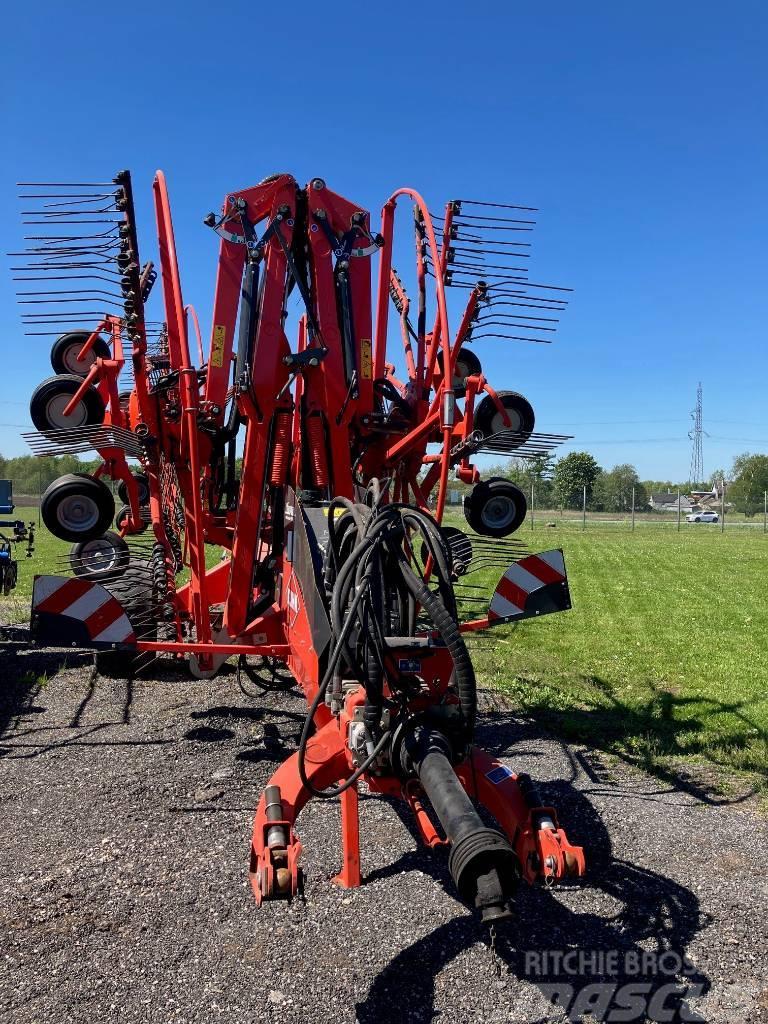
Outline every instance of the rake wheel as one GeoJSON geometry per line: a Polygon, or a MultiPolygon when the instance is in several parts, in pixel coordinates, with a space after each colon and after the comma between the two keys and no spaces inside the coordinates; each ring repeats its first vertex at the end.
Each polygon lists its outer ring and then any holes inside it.
{"type": "Polygon", "coordinates": [[[65,415],[64,410],[84,382],[81,377],[75,374],[61,374],[44,380],[35,390],[30,398],[30,416],[35,427],[41,431],[68,429],[99,424],[103,422],[105,411],[105,404],[99,392],[90,385],[71,413],[65,415]]]}
{"type": "Polygon", "coordinates": [[[92,540],[102,536],[110,525],[114,516],[114,500],[110,490],[103,482],[85,474],[67,474],[52,482],[41,497],[41,517],[48,530],[60,539],[77,543],[92,540]]]}
{"type": "MultiPolygon", "coordinates": [[[[465,381],[467,377],[482,374],[482,365],[479,358],[471,349],[463,347],[457,357],[452,383],[454,394],[458,397],[464,396],[466,389],[465,381]]],[[[437,363],[441,371],[443,367],[443,352],[437,352],[437,363]]]]}
{"type": "Polygon", "coordinates": [[[70,564],[74,575],[96,582],[111,581],[123,573],[130,562],[130,550],[124,539],[112,531],[106,531],[101,537],[75,544],[70,551],[70,564]]]}
{"type": "MultiPolygon", "coordinates": [[[[116,528],[121,531],[127,527],[131,512],[129,505],[123,505],[118,511],[115,517],[114,522],[116,528]]],[[[149,523],[142,519],[137,530],[132,531],[133,535],[143,533],[147,530],[149,523]]]]}
{"type": "Polygon", "coordinates": [[[492,478],[477,484],[464,500],[464,513],[468,523],[477,534],[497,538],[505,537],[516,531],[524,520],[527,512],[527,501],[522,490],[510,481],[502,478],[492,478]]]}
{"type": "MultiPolygon", "coordinates": [[[[138,473],[134,475],[138,488],[138,499],[140,505],[146,505],[149,501],[150,494],[148,478],[143,473],[138,473]]],[[[127,488],[124,480],[119,480],[117,487],[117,493],[119,498],[127,505],[129,504],[129,498],[127,488]]]]}
{"type": "Polygon", "coordinates": [[[503,415],[498,409],[492,397],[487,394],[480,402],[474,412],[475,427],[487,437],[506,429],[513,430],[521,435],[518,446],[523,444],[534,430],[535,418],[533,407],[523,395],[512,391],[498,391],[498,397],[510,421],[510,427],[505,424],[503,415]]]}
{"type": "Polygon", "coordinates": [[[51,351],[51,366],[58,375],[73,375],[84,378],[98,358],[109,358],[112,353],[109,344],[101,337],[97,338],[94,344],[82,359],[78,359],[79,352],[92,333],[88,331],[76,331],[63,334],[55,341],[51,351]]]}

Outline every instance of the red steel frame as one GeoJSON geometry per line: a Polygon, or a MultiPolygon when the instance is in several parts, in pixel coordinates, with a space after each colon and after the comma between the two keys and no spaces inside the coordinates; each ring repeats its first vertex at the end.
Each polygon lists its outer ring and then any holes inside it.
{"type": "MultiPolygon", "coordinates": [[[[370,259],[350,259],[348,271],[355,312],[355,339],[359,362],[356,392],[351,396],[347,387],[335,290],[332,246],[318,225],[321,217],[340,236],[356,216],[370,237],[369,214],[314,179],[307,189],[313,311],[312,338],[307,338],[307,317],[301,320],[298,352],[318,347],[323,357],[304,367],[291,394],[290,345],[283,328],[286,279],[296,208],[296,182],[287,174],[226,196],[224,214],[242,210],[253,225],[277,222],[282,241],[273,234],[264,247],[258,328],[253,343],[253,386],[237,389],[235,401],[245,428],[243,484],[236,510],[216,515],[205,509],[202,497],[212,480],[212,432],[199,429],[202,421],[215,430],[223,426],[231,378],[241,290],[249,250],[229,233],[221,238],[208,360],[202,374],[191,362],[188,337],[188,312],[198,335],[198,351],[203,354],[195,312],[183,300],[165,177],[158,171],[153,186],[171,371],[178,373],[179,420],[169,420],[149,385],[143,322],[133,326],[135,390],[130,427],[139,427],[158,441],[152,457],[141,460],[150,484],[150,514],[156,538],[167,548],[157,459],[162,455],[175,465],[185,516],[185,546],[191,582],[177,591],[169,579],[169,594],[182,616],[191,618],[195,636],[182,645],[210,667],[210,656],[226,655],[232,646],[257,653],[250,635],[267,633],[271,643],[288,643],[274,610],[249,622],[248,610],[256,596],[251,577],[263,545],[276,415],[284,413],[293,417],[291,482],[294,486],[321,485],[328,496],[355,497],[349,433],[366,442],[358,470],[365,476],[394,476],[394,497],[426,509],[433,501],[436,521],[442,520],[451,468],[465,481],[475,483],[480,476],[465,456],[451,454],[472,434],[474,401],[480,391],[490,394],[508,425],[507,413],[483,375],[467,378],[463,412],[455,406],[451,382],[460,350],[482,296],[481,286],[472,290],[456,336],[451,340],[444,281],[436,277],[436,318],[431,331],[420,331],[415,359],[407,330],[402,329],[408,381],[399,383],[386,359],[390,287],[400,290],[408,312],[408,301],[390,264],[398,198],[412,199],[433,265],[444,270],[453,213],[448,203],[441,247],[425,201],[414,189],[404,188],[395,191],[382,208],[376,318],[372,325],[370,259]],[[411,427],[387,431],[373,387],[374,380],[389,380],[409,406],[411,427]],[[205,570],[205,543],[216,543],[232,551],[227,569],[205,570]],[[222,640],[213,637],[209,606],[224,604],[222,640]],[[301,466],[301,449],[310,442],[317,462],[301,466]],[[426,454],[431,442],[442,446],[439,455],[426,454]],[[311,424],[319,425],[318,432],[308,438],[311,424]]],[[[109,322],[115,348],[112,360],[97,360],[68,408],[72,408],[85,389],[95,383],[109,407],[106,422],[128,426],[117,397],[117,378],[123,364],[120,319],[107,317],[84,346],[83,354],[109,322]]],[[[141,528],[136,483],[120,450],[100,450],[105,465],[100,470],[126,482],[132,517],[124,532],[141,528]]],[[[139,649],[179,652],[179,641],[144,642],[139,649]]],[[[426,277],[417,249],[418,302],[423,306],[426,277]]]]}
{"type": "MultiPolygon", "coordinates": [[[[112,353],[110,358],[97,357],[79,387],[62,411],[64,416],[71,415],[88,390],[94,386],[104,403],[105,411],[104,425],[125,429],[130,427],[130,416],[121,406],[118,393],[118,379],[125,363],[123,348],[123,320],[118,316],[107,314],[86,339],[77,355],[78,361],[83,359],[105,333],[109,334],[112,353]]],[[[130,514],[121,530],[122,535],[139,532],[142,528],[138,487],[134,476],[131,472],[123,450],[117,445],[100,444],[96,449],[103,462],[93,476],[107,475],[124,483],[129,503],[130,514]]]]}
{"type": "MultiPolygon", "coordinates": [[[[195,367],[190,356],[188,319],[197,320],[183,300],[166,182],[158,171],[153,187],[170,366],[162,389],[153,378],[141,312],[129,329],[135,380],[130,427],[147,442],[141,462],[149,484],[152,531],[165,554],[168,582],[166,598],[176,613],[176,640],[136,642],[138,650],[192,655],[199,670],[210,671],[232,654],[262,654],[285,662],[311,703],[317,694],[322,668],[301,586],[281,540],[290,493],[310,488],[322,499],[358,497],[357,484],[373,478],[393,478],[392,498],[426,509],[434,491],[436,522],[442,521],[450,470],[472,483],[480,476],[460,449],[473,432],[474,399],[484,390],[506,412],[482,374],[467,379],[463,411],[457,407],[452,382],[460,350],[484,294],[481,284],[471,291],[458,331],[451,336],[443,273],[453,217],[448,205],[441,247],[425,201],[413,188],[397,189],[383,206],[379,238],[372,236],[368,213],[315,179],[302,191],[288,174],[227,195],[218,228],[221,238],[207,366],[195,367]],[[417,326],[415,356],[406,318],[411,305],[391,264],[397,201],[404,196],[413,202],[417,227],[417,326]],[[245,430],[238,502],[221,510],[218,493],[221,452],[214,439],[224,431],[229,397],[245,430]],[[188,583],[176,588],[174,559],[164,523],[162,465],[174,466],[184,513],[188,583]],[[284,331],[287,288],[303,240],[309,271],[308,308],[301,318],[295,354],[284,331]],[[242,327],[241,291],[256,263],[260,278],[246,375],[232,382],[237,327],[242,327]],[[387,357],[388,317],[392,291],[399,301],[407,381],[399,382],[387,357]],[[426,251],[436,270],[436,316],[430,332],[426,330],[426,251]],[[389,383],[400,397],[399,418],[384,406],[374,385],[389,383]],[[228,559],[206,568],[206,545],[225,547],[228,559]],[[375,325],[372,317],[371,262],[379,254],[375,325]],[[441,445],[439,455],[426,454],[431,443],[441,445]]],[[[583,852],[569,843],[551,808],[529,808],[512,773],[475,747],[456,771],[463,787],[492,813],[512,844],[528,881],[552,882],[584,871],[583,852]]],[[[267,839],[266,799],[260,801],[252,837],[251,876],[256,899],[297,892],[300,845],[293,831],[296,818],[311,795],[300,779],[295,754],[275,772],[288,840],[278,863],[267,839]]],[[[354,767],[346,734],[364,694],[359,690],[348,695],[342,713],[334,717],[323,702],[316,713],[317,730],[307,749],[307,769],[312,783],[321,789],[348,777],[354,767]]],[[[117,395],[117,377],[124,362],[120,323],[107,318],[83,345],[83,354],[107,326],[113,333],[113,358],[97,360],[81,387],[97,386],[109,408],[108,423],[127,427],[117,395]]],[[[361,883],[357,787],[350,787],[341,800],[343,860],[339,883],[348,887],[361,883]]],[[[442,842],[413,783],[370,771],[362,777],[370,790],[405,799],[428,846],[442,842]]],[[[438,650],[422,669],[429,696],[415,699],[413,708],[449,701],[450,654],[438,650]]],[[[125,481],[130,491],[132,523],[138,523],[136,485],[123,456],[108,449],[103,469],[125,481]]],[[[486,628],[488,619],[463,624],[464,629],[486,628]]]]}

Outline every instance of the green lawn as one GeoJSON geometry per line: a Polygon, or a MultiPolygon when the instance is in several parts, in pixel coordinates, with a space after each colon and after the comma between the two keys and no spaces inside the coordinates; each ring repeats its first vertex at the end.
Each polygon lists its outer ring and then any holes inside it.
{"type": "MultiPolygon", "coordinates": [[[[523,710],[560,734],[657,766],[684,758],[724,768],[768,773],[768,602],[765,595],[768,537],[759,529],[744,528],[727,530],[704,524],[677,529],[638,526],[637,531],[593,524],[584,532],[576,522],[545,528],[543,518],[532,532],[526,523],[516,536],[532,549],[564,548],[573,601],[572,611],[491,630],[471,645],[480,680],[506,691],[523,710]]],[[[38,532],[34,559],[25,560],[20,546],[19,584],[13,596],[0,604],[5,621],[26,621],[33,573],[61,571],[59,560],[70,548],[42,529],[38,532]]],[[[489,594],[502,571],[501,567],[472,574],[467,581],[485,586],[489,594]]],[[[13,516],[36,521],[38,510],[18,508],[13,516]]],[[[466,529],[464,518],[451,509],[446,522],[466,529]]]]}
{"type": "MultiPolygon", "coordinates": [[[[660,763],[686,756],[729,769],[768,772],[768,602],[765,595],[768,541],[762,530],[740,529],[720,533],[717,526],[691,525],[681,531],[661,529],[622,530],[567,524],[553,528],[521,529],[517,536],[534,550],[563,547],[574,605],[571,611],[492,630],[496,644],[476,643],[475,663],[481,679],[509,693],[520,707],[562,735],[642,760],[660,763]]],[[[492,588],[501,571],[487,570],[467,578],[492,588]]],[[[462,526],[454,512],[450,522],[462,526]]]]}

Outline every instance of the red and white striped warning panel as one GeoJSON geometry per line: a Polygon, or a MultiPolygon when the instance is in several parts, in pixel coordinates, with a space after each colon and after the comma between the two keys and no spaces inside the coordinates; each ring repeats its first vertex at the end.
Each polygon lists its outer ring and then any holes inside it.
{"type": "Polygon", "coordinates": [[[132,625],[119,601],[100,584],[81,579],[55,576],[35,576],[33,588],[32,613],[32,635],[38,642],[47,646],[77,646],[99,648],[134,646],[136,639],[132,625]]]}
{"type": "Polygon", "coordinates": [[[571,604],[563,553],[560,548],[524,557],[510,566],[500,580],[490,601],[488,616],[489,623],[493,625],[569,609],[571,604]]]}

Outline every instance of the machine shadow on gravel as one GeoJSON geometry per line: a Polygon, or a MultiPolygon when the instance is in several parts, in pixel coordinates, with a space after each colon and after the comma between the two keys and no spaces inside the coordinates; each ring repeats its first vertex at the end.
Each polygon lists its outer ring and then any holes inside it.
{"type": "MultiPolygon", "coordinates": [[[[585,885],[604,893],[621,907],[612,917],[573,909],[547,890],[520,886],[515,901],[515,917],[499,933],[497,952],[501,962],[501,978],[496,977],[491,949],[487,957],[488,987],[498,982],[498,1000],[503,1005],[509,990],[505,974],[536,985],[549,1001],[555,991],[572,990],[575,1001],[586,987],[602,982],[610,989],[645,983],[648,987],[643,998],[648,1006],[655,995],[664,1000],[665,1020],[700,1020],[683,998],[669,991],[675,979],[667,973],[637,972],[633,965],[651,950],[658,958],[666,953],[682,963],[691,940],[710,923],[695,894],[675,880],[613,857],[610,837],[600,815],[585,796],[572,786],[577,770],[569,751],[572,778],[539,783],[546,799],[557,805],[574,841],[584,846],[589,868],[585,885]],[[580,975],[562,969],[562,956],[571,950],[585,950],[599,965],[614,957],[609,973],[580,975]],[[540,969],[528,969],[532,962],[540,969]]],[[[450,961],[489,937],[475,916],[467,914],[457,900],[457,916],[399,952],[375,978],[365,999],[356,1005],[356,1024],[388,1024],[403,1021],[403,1006],[409,1007],[409,1020],[427,1024],[440,1016],[434,1006],[436,977],[450,961]]],[[[483,715],[477,738],[492,749],[511,754],[514,744],[536,736],[534,729],[504,713],[483,715]]],[[[445,857],[419,847],[396,862],[367,876],[367,880],[416,869],[431,875],[450,895],[455,896],[445,857]]],[[[699,972],[686,978],[690,993],[701,996],[710,989],[709,979],[699,972]]],[[[392,805],[416,838],[410,816],[397,801],[392,805]]],[[[610,1007],[607,1015],[589,1018],[610,1020],[610,1007]]],[[[643,1011],[634,1020],[647,1019],[643,1011]]]]}
{"type": "Polygon", "coordinates": [[[30,648],[26,630],[19,636],[17,645],[15,634],[21,634],[20,630],[14,630],[14,642],[8,642],[10,638],[4,629],[3,636],[6,642],[0,644],[0,679],[2,683],[0,690],[0,741],[18,717],[42,712],[46,709],[38,705],[47,682],[59,672],[67,668],[86,667],[91,659],[88,652],[75,652],[30,648]]]}

